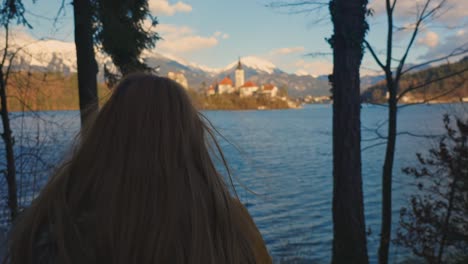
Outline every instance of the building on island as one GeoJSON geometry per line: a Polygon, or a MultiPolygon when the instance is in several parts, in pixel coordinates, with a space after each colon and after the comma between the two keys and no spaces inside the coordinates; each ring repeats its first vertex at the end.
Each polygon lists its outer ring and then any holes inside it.
{"type": "Polygon", "coordinates": [[[272,84],[263,84],[261,88],[260,94],[265,95],[263,96],[276,97],[277,95],[279,90],[278,87],[272,84]]]}
{"type": "Polygon", "coordinates": [[[227,75],[220,83],[214,82],[206,91],[206,95],[209,96],[217,94],[230,94],[235,93],[242,97],[247,97],[257,95],[271,97],[277,97],[279,91],[278,87],[273,84],[265,84],[260,87],[260,86],[255,83],[251,81],[245,82],[245,73],[240,58],[237,65],[235,72],[235,82],[227,75]]]}
{"type": "Polygon", "coordinates": [[[251,96],[255,94],[259,89],[258,85],[251,81],[247,81],[244,85],[239,88],[240,96],[243,97],[251,96]]]}
{"type": "Polygon", "coordinates": [[[173,80],[180,84],[182,86],[186,89],[188,89],[188,82],[185,76],[182,72],[168,72],[168,78],[173,80]]]}
{"type": "Polygon", "coordinates": [[[238,89],[244,85],[245,81],[245,76],[243,68],[239,57],[238,65],[235,71],[235,84],[238,89]]]}
{"type": "Polygon", "coordinates": [[[229,76],[226,76],[217,86],[219,95],[220,94],[227,94],[232,93],[234,92],[234,88],[233,83],[229,76]]]}
{"type": "Polygon", "coordinates": [[[217,84],[213,84],[209,86],[206,92],[207,97],[208,96],[211,96],[216,94],[216,90],[217,84]]]}

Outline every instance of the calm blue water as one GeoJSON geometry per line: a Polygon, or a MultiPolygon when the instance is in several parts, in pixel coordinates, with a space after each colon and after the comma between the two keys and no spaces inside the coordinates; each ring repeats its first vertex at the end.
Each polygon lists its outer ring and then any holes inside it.
{"type": "MultiPolygon", "coordinates": [[[[332,236],[331,204],[332,198],[332,136],[331,132],[332,110],[331,105],[311,105],[298,110],[256,111],[211,111],[205,113],[219,131],[229,142],[222,140],[221,144],[231,166],[237,191],[241,199],[246,205],[253,216],[274,258],[280,260],[298,260],[302,260],[306,263],[329,263],[331,250],[332,236]]],[[[79,112],[41,112],[41,121],[31,115],[25,120],[14,114],[14,131],[22,130],[34,136],[39,133],[45,143],[41,155],[47,160],[58,160],[79,128],[79,112]]],[[[378,244],[378,235],[380,228],[380,181],[385,145],[379,146],[363,150],[363,177],[365,204],[366,224],[371,231],[368,241],[368,245],[371,262],[375,264],[378,244]]],[[[402,135],[398,138],[395,161],[393,230],[397,228],[399,208],[407,203],[408,194],[414,190],[413,179],[401,173],[401,168],[416,164],[415,152],[423,152],[434,144],[433,140],[402,135]]],[[[399,131],[405,131],[417,134],[443,134],[442,117],[444,113],[460,113],[466,116],[468,112],[468,104],[458,105],[425,105],[409,107],[401,110],[399,117],[399,131]]],[[[378,106],[363,106],[362,112],[363,138],[363,149],[381,141],[368,141],[375,137],[375,133],[366,129],[375,129],[381,122],[386,120],[386,109],[378,106]]],[[[407,253],[401,248],[391,247],[392,263],[399,263],[407,253]]],[[[34,141],[24,139],[17,144],[17,150],[34,148],[34,141]]],[[[385,124],[380,131],[385,135],[385,124]]]]}

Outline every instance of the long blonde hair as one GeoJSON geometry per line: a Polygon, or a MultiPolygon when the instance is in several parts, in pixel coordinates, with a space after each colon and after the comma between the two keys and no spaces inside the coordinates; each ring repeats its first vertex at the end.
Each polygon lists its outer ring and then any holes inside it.
{"type": "Polygon", "coordinates": [[[54,174],[37,199],[23,213],[13,230],[9,241],[7,262],[17,264],[34,263],[36,242],[45,234],[53,241],[56,263],[188,263],[225,264],[255,263],[253,242],[245,236],[242,218],[243,211],[233,204],[229,189],[213,164],[209,142],[217,144],[212,132],[193,105],[184,89],[174,81],[148,74],[134,74],[124,79],[119,85],[83,134],[75,152],[54,174]]]}

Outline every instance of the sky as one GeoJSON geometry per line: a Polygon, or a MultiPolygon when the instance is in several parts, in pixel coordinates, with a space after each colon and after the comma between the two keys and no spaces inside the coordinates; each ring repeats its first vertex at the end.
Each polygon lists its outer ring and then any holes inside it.
{"type": "MultiPolygon", "coordinates": [[[[149,6],[153,15],[157,16],[159,24],[155,29],[162,37],[152,52],[174,57],[212,68],[222,68],[241,57],[254,56],[270,61],[286,72],[301,74],[321,75],[331,73],[332,69],[332,59],[331,55],[311,56],[311,53],[330,54],[331,50],[325,39],[331,36],[332,27],[326,6],[318,11],[301,13],[299,9],[269,7],[273,0],[149,0],[149,6]]],[[[468,0],[447,0],[443,10],[433,20],[423,24],[408,59],[408,63],[418,63],[449,53],[458,47],[468,48],[468,0]]],[[[20,28],[15,30],[28,34],[34,38],[50,38],[73,43],[73,12],[70,0],[66,0],[63,10],[61,7],[62,0],[24,0],[27,10],[27,17],[33,29],[29,30],[20,28]]],[[[416,12],[424,0],[397,0],[395,17],[397,26],[409,28],[395,33],[394,53],[397,58],[401,56],[411,35],[411,28],[416,12]]],[[[368,19],[370,26],[367,38],[378,54],[382,56],[385,49],[386,33],[385,0],[370,0],[370,6],[374,11],[374,15],[368,19]]],[[[362,75],[379,73],[377,65],[367,51],[361,71],[362,75]]],[[[442,0],[431,0],[434,4],[442,0]]],[[[297,0],[285,0],[292,2],[297,0]]]]}

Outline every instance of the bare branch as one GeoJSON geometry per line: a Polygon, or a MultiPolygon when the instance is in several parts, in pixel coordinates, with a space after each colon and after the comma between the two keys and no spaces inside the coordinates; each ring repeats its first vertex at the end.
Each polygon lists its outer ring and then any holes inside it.
{"type": "Polygon", "coordinates": [[[392,48],[393,42],[393,28],[394,24],[393,19],[393,10],[389,0],[386,0],[386,9],[388,25],[386,26],[388,27],[387,34],[387,54],[385,67],[383,68],[386,74],[387,79],[391,78],[391,64],[392,52],[393,46],[392,48]]]}
{"type": "MultiPolygon", "coordinates": [[[[322,14],[320,11],[325,8],[328,8],[329,2],[322,0],[323,1],[315,0],[279,0],[266,5],[266,7],[277,9],[288,9],[287,14],[304,14],[311,13],[322,14]]],[[[322,21],[325,18],[315,18],[316,22],[322,21]]],[[[328,12],[325,13],[328,14],[328,12]]]]}
{"type": "Polygon", "coordinates": [[[413,137],[424,138],[437,138],[443,136],[441,135],[431,135],[417,134],[409,132],[398,132],[397,135],[405,135],[413,137]]]}
{"type": "Polygon", "coordinates": [[[370,44],[367,40],[364,40],[364,43],[366,47],[371,53],[372,56],[378,65],[385,71],[386,71],[386,67],[380,60],[370,44]]]}
{"type": "MultiPolygon", "coordinates": [[[[468,71],[468,67],[465,68],[455,72],[453,72],[444,76],[430,80],[426,82],[419,84],[415,86],[410,86],[410,87],[406,89],[397,96],[397,101],[401,99],[404,95],[412,91],[414,91],[422,88],[432,83],[438,82],[449,78],[455,76],[456,76],[468,71]]],[[[462,83],[466,82],[466,80],[464,78],[462,83]]]]}
{"type": "Polygon", "coordinates": [[[278,1],[271,3],[265,6],[272,8],[276,8],[293,7],[312,6],[323,6],[327,7],[329,3],[327,2],[329,1],[316,1],[312,0],[298,1],[290,1],[284,0],[286,1],[278,1]]]}
{"type": "MultiPolygon", "coordinates": [[[[452,93],[457,90],[461,87],[461,85],[457,85],[459,86],[456,86],[451,89],[433,97],[429,98],[417,103],[411,103],[402,105],[397,108],[401,108],[400,109],[410,106],[411,106],[423,104],[430,102],[437,99],[445,96],[451,93],[452,93]]],[[[462,84],[464,83],[459,83],[462,84]]]]}
{"type": "Polygon", "coordinates": [[[56,26],[59,16],[65,11],[65,0],[62,0],[61,3],[61,4],[54,19],[53,25],[56,26]]]}
{"type": "Polygon", "coordinates": [[[377,146],[385,145],[386,143],[386,141],[381,142],[377,143],[376,143],[365,147],[361,149],[361,152],[363,152],[372,148],[379,147],[377,146]]]}
{"type": "Polygon", "coordinates": [[[397,0],[394,0],[394,1],[391,6],[391,9],[392,13],[393,13],[395,6],[397,2],[397,0]]]}
{"type": "Polygon", "coordinates": [[[5,63],[7,57],[9,45],[9,29],[8,24],[6,24],[4,25],[5,31],[5,47],[3,51],[4,51],[2,58],[2,60],[0,66],[0,70],[3,70],[3,65],[4,67],[5,63]]]}
{"type": "Polygon", "coordinates": [[[449,54],[446,56],[441,57],[431,60],[418,64],[412,66],[408,68],[401,72],[401,75],[404,75],[406,73],[410,72],[410,71],[423,66],[429,65],[429,64],[441,61],[446,60],[452,57],[459,56],[463,55],[468,53],[468,47],[467,49],[463,49],[460,47],[466,46],[467,43],[454,50],[449,54]]]}
{"type": "Polygon", "coordinates": [[[412,35],[404,53],[404,54],[401,59],[396,71],[396,77],[395,75],[396,81],[400,79],[402,69],[405,63],[406,59],[419,31],[419,28],[423,20],[423,16],[424,16],[430,2],[430,0],[427,0],[415,24],[412,35]]]}
{"type": "Polygon", "coordinates": [[[326,52],[311,52],[313,53],[309,53],[305,54],[305,56],[314,57],[312,58],[321,57],[326,57],[334,55],[332,54],[334,53],[326,52]]]}

